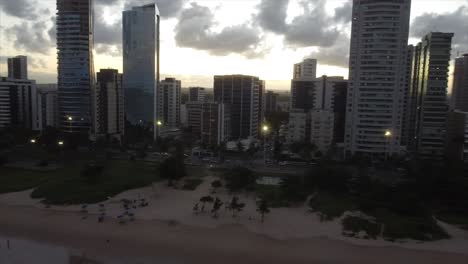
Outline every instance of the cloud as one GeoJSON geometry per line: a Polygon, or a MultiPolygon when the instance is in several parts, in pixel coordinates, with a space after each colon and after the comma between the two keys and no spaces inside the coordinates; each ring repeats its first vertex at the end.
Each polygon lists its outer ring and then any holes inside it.
{"type": "Polygon", "coordinates": [[[114,5],[120,2],[120,0],[97,0],[94,2],[98,5],[114,5]]]}
{"type": "Polygon", "coordinates": [[[227,55],[231,53],[237,53],[249,58],[261,56],[263,53],[261,46],[262,37],[259,29],[253,27],[247,23],[238,25],[231,26],[224,28],[216,33],[213,29],[216,24],[214,15],[208,7],[202,6],[192,2],[190,7],[183,10],[179,17],[178,22],[175,28],[175,39],[178,46],[192,48],[207,51],[213,55],[227,55]]]}
{"type": "Polygon", "coordinates": [[[96,53],[106,55],[115,57],[119,57],[122,56],[122,52],[121,45],[100,44],[99,44],[97,44],[96,43],[95,48],[96,53]]]}
{"type": "Polygon", "coordinates": [[[464,52],[468,51],[468,6],[463,6],[452,12],[441,14],[429,13],[425,13],[419,16],[414,19],[410,28],[410,34],[412,37],[421,38],[430,32],[438,31],[441,32],[455,33],[452,43],[453,50],[451,55],[456,55],[457,52],[464,52]]]}
{"type": "Polygon", "coordinates": [[[351,22],[352,12],[352,2],[353,1],[349,0],[342,5],[342,6],[335,8],[334,21],[340,23],[349,23],[351,22]]]}
{"type": "Polygon", "coordinates": [[[257,17],[257,21],[260,26],[264,29],[276,33],[284,33],[286,30],[286,25],[287,9],[289,4],[289,0],[273,0],[275,1],[267,0],[263,0],[258,6],[259,12],[257,17]]]}
{"type": "Polygon", "coordinates": [[[34,20],[38,18],[38,16],[37,11],[35,7],[37,6],[37,1],[33,0],[1,0],[0,2],[0,6],[3,11],[7,14],[15,17],[34,20]]]}
{"type": "MultiPolygon", "coordinates": [[[[183,7],[187,0],[126,0],[125,3],[125,10],[128,10],[135,6],[139,6],[151,3],[156,3],[160,12],[160,14],[162,18],[171,18],[177,16],[183,7]]],[[[108,1],[110,0],[105,0],[108,1]]]]}
{"type": "Polygon", "coordinates": [[[17,48],[23,49],[26,51],[35,53],[48,54],[53,44],[49,38],[46,33],[47,29],[47,25],[46,21],[40,21],[36,22],[23,22],[6,29],[5,32],[9,39],[14,39],[14,46],[17,48]]]}
{"type": "MultiPolygon", "coordinates": [[[[303,14],[294,17],[290,23],[286,23],[286,17],[289,0],[274,1],[268,0],[262,0],[258,7],[259,11],[255,18],[256,22],[264,29],[284,36],[285,42],[290,45],[297,47],[307,47],[312,46],[331,47],[342,33],[337,28],[333,17],[327,14],[325,7],[325,0],[317,0],[311,1],[303,0],[299,2],[303,10],[303,14]]],[[[339,15],[341,21],[341,13],[344,13],[344,10],[338,9],[339,15]]]]}
{"type": "Polygon", "coordinates": [[[316,51],[312,52],[308,57],[317,59],[320,64],[322,64],[340,67],[347,68],[349,64],[349,53],[350,41],[349,37],[345,35],[341,35],[333,46],[324,48],[320,48],[316,51]]]}
{"type": "Polygon", "coordinates": [[[31,69],[45,69],[47,68],[47,64],[44,59],[28,57],[28,67],[31,69]]]}

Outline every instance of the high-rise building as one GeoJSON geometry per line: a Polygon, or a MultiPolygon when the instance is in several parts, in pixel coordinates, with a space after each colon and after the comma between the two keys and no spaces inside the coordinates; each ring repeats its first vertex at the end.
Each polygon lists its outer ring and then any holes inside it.
{"type": "Polygon", "coordinates": [[[97,79],[96,92],[94,97],[95,121],[95,136],[100,137],[116,139],[120,141],[124,133],[125,120],[124,115],[124,94],[122,84],[122,74],[118,74],[118,70],[112,69],[102,69],[97,74],[97,79]]]}
{"type": "Polygon", "coordinates": [[[92,103],[92,95],[94,91],[95,77],[93,59],[93,45],[94,41],[93,26],[93,0],[57,0],[57,14],[56,18],[58,71],[59,124],[61,129],[65,132],[84,133],[89,133],[92,128],[92,118],[93,114],[92,103]]]}
{"type": "Polygon", "coordinates": [[[400,153],[400,148],[405,90],[405,82],[408,38],[411,0],[353,0],[352,24],[350,52],[348,98],[346,124],[346,152],[353,154],[358,153],[370,155],[386,156],[392,153],[400,153]]]}
{"type": "Polygon", "coordinates": [[[412,45],[408,45],[407,51],[406,62],[405,86],[403,102],[403,108],[402,127],[401,146],[407,147],[409,141],[410,119],[410,111],[411,97],[412,99],[411,92],[412,66],[414,54],[415,47],[412,45]]]}
{"type": "Polygon", "coordinates": [[[201,142],[208,146],[217,146],[224,142],[228,141],[230,138],[230,129],[231,121],[230,119],[231,115],[230,108],[228,105],[220,103],[203,103],[201,109],[201,142]]]}
{"type": "Polygon", "coordinates": [[[423,158],[439,159],[443,158],[444,150],[446,126],[446,120],[448,111],[447,94],[448,77],[452,37],[453,33],[432,32],[423,37],[422,41],[417,47],[414,52],[414,70],[412,85],[410,94],[416,96],[416,100],[412,100],[411,109],[410,113],[416,116],[412,118],[414,127],[411,131],[412,143],[409,149],[423,158]]]}
{"type": "Polygon", "coordinates": [[[151,128],[155,122],[156,110],[155,103],[157,100],[155,91],[159,81],[159,30],[160,18],[158,9],[155,4],[142,5],[123,12],[123,83],[125,98],[125,104],[126,118],[131,124],[149,125],[151,128]]]}
{"type": "Polygon", "coordinates": [[[17,56],[12,58],[8,58],[8,77],[14,79],[24,79],[24,80],[28,79],[28,75],[27,58],[26,56],[17,56]]]}
{"type": "Polygon", "coordinates": [[[157,92],[157,114],[158,112],[157,120],[162,123],[162,129],[178,128],[180,125],[180,114],[181,92],[181,81],[174,78],[167,78],[161,81],[160,81],[157,92]]]}
{"type": "Polygon", "coordinates": [[[190,87],[189,90],[189,102],[205,102],[205,88],[197,87],[190,87]]]}
{"type": "Polygon", "coordinates": [[[453,79],[452,102],[452,107],[457,110],[462,110],[460,111],[468,112],[468,53],[462,56],[455,59],[455,66],[453,79]]]}
{"type": "Polygon", "coordinates": [[[38,130],[37,105],[37,93],[35,81],[19,79],[13,79],[4,77],[0,77],[0,128],[11,127],[17,127],[26,128],[34,130],[38,130]]]}
{"type": "Polygon", "coordinates": [[[292,103],[293,107],[290,114],[290,130],[292,135],[289,139],[302,139],[305,141],[328,148],[334,143],[344,143],[347,92],[348,82],[342,77],[335,77],[323,76],[314,80],[302,81],[293,80],[292,93],[293,94],[292,103]],[[331,140],[313,135],[324,134],[325,129],[330,136],[331,140]],[[306,114],[304,129],[302,127],[302,116],[298,115],[299,111],[306,114]],[[293,86],[296,84],[308,84],[301,86],[293,86]],[[303,130],[304,135],[298,136],[303,130]],[[323,114],[325,118],[321,118],[320,114],[323,114]],[[332,121],[332,125],[328,124],[332,121]]]}
{"type": "Polygon", "coordinates": [[[188,102],[185,106],[187,113],[187,126],[194,135],[200,135],[201,131],[201,119],[203,103],[199,102],[188,102]]]}
{"type": "Polygon", "coordinates": [[[277,112],[278,110],[278,102],[279,94],[272,91],[267,91],[265,95],[265,113],[272,112],[277,112]]]}
{"type": "Polygon", "coordinates": [[[297,142],[305,142],[309,140],[309,136],[307,135],[307,131],[311,131],[309,130],[311,129],[307,130],[307,126],[308,120],[310,124],[310,121],[309,114],[302,111],[292,110],[289,114],[289,120],[287,130],[286,140],[289,144],[297,142]]]}
{"type": "Polygon", "coordinates": [[[449,112],[447,120],[447,134],[446,138],[445,151],[446,157],[450,160],[462,160],[468,163],[468,112],[459,111],[458,109],[453,111],[449,112]]]}
{"type": "Polygon", "coordinates": [[[293,79],[312,80],[316,78],[317,59],[305,59],[303,62],[295,64],[294,67],[293,79]]]}
{"type": "Polygon", "coordinates": [[[259,133],[262,115],[261,110],[262,110],[260,98],[260,94],[265,84],[258,77],[242,75],[224,75],[222,76],[214,76],[214,101],[220,103],[230,105],[231,117],[231,137],[234,139],[245,139],[250,137],[257,138],[259,133]]]}
{"type": "Polygon", "coordinates": [[[37,102],[38,128],[39,130],[43,130],[49,127],[58,127],[58,103],[57,84],[37,84],[37,102]]]}

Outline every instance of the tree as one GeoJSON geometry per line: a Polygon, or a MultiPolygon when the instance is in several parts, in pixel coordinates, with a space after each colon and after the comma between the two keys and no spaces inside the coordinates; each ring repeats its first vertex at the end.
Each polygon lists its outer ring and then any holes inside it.
{"type": "Polygon", "coordinates": [[[240,152],[244,152],[244,147],[241,141],[240,140],[238,141],[236,146],[238,151],[240,152]]]}
{"type": "Polygon", "coordinates": [[[211,183],[212,188],[217,189],[222,187],[222,184],[220,180],[216,180],[211,183]]]}
{"type": "Polygon", "coordinates": [[[260,199],[257,203],[257,211],[261,216],[261,220],[262,224],[264,222],[264,218],[266,214],[270,213],[269,205],[268,204],[267,200],[263,199],[260,199]]]}
{"type": "Polygon", "coordinates": [[[306,198],[308,193],[305,189],[304,187],[304,183],[302,177],[296,176],[287,176],[282,179],[280,187],[282,196],[288,201],[295,202],[303,202],[306,198]]]}
{"type": "Polygon", "coordinates": [[[221,201],[217,196],[215,200],[214,199],[213,207],[211,211],[211,214],[212,212],[214,218],[217,218],[218,216],[218,212],[219,210],[223,204],[223,202],[221,202],[221,201]]]}
{"type": "Polygon", "coordinates": [[[213,197],[212,197],[208,195],[209,196],[204,196],[200,198],[200,202],[202,203],[201,212],[204,212],[205,206],[206,203],[210,203],[214,201],[213,197]]]}
{"type": "Polygon", "coordinates": [[[231,201],[228,207],[232,212],[232,217],[237,217],[237,214],[242,211],[245,206],[245,204],[239,202],[239,198],[235,196],[234,196],[231,201]]]}
{"type": "Polygon", "coordinates": [[[159,167],[159,172],[162,178],[166,178],[168,181],[168,186],[173,186],[173,182],[185,176],[186,176],[186,172],[185,167],[184,160],[179,157],[173,156],[171,156],[162,162],[159,167]]]}
{"type": "Polygon", "coordinates": [[[229,171],[225,174],[226,186],[229,190],[233,192],[243,190],[241,189],[247,188],[255,184],[256,180],[256,175],[250,169],[243,167],[235,167],[229,171]]]}

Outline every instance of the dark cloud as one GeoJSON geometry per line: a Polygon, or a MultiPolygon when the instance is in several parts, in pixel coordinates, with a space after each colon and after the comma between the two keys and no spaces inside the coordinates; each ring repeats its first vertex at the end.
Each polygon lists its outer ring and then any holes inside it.
{"type": "Polygon", "coordinates": [[[33,0],[1,0],[0,2],[0,6],[3,12],[4,11],[8,15],[20,18],[30,19],[34,20],[38,18],[38,16],[37,11],[35,7],[37,6],[37,1],[33,0]]]}
{"type": "Polygon", "coordinates": [[[342,6],[335,8],[334,21],[340,23],[349,23],[351,22],[352,12],[352,2],[351,0],[347,0],[342,6]]]}
{"type": "Polygon", "coordinates": [[[322,0],[302,0],[300,3],[304,13],[292,19],[291,23],[286,23],[286,16],[289,0],[274,1],[268,0],[263,0],[258,7],[259,11],[255,19],[257,23],[264,29],[284,36],[286,43],[293,46],[300,47],[316,46],[325,47],[329,47],[333,45],[341,33],[336,27],[334,17],[327,15],[325,7],[326,1],[322,0]]]}
{"type": "Polygon", "coordinates": [[[456,55],[457,52],[464,52],[468,51],[468,6],[463,6],[450,13],[439,14],[431,13],[426,13],[415,18],[410,27],[410,36],[417,38],[421,38],[428,33],[437,31],[442,32],[450,32],[455,33],[453,40],[453,48],[452,55],[456,55]]]}
{"type": "Polygon", "coordinates": [[[46,21],[40,21],[32,23],[28,22],[23,22],[6,29],[5,32],[9,39],[14,40],[14,47],[22,49],[31,52],[46,54],[48,54],[53,44],[51,42],[50,38],[45,36],[47,36],[46,31],[48,30],[46,21]]]}
{"type": "Polygon", "coordinates": [[[317,59],[320,64],[322,64],[347,68],[349,64],[349,55],[350,39],[345,35],[341,35],[333,46],[325,48],[320,48],[316,51],[311,53],[308,57],[317,59]]]}
{"type": "Polygon", "coordinates": [[[126,0],[125,3],[125,10],[128,10],[135,6],[139,6],[151,3],[156,3],[160,12],[161,17],[164,18],[168,18],[175,17],[183,7],[183,5],[188,1],[186,0],[126,0]]]}
{"type": "Polygon", "coordinates": [[[287,9],[289,4],[289,0],[273,0],[275,1],[267,0],[263,0],[258,6],[259,12],[257,17],[257,21],[259,25],[264,29],[276,33],[284,33],[286,30],[286,25],[287,9]]]}
{"type": "Polygon", "coordinates": [[[262,38],[259,30],[247,24],[238,25],[227,27],[217,32],[212,29],[216,24],[214,15],[208,7],[202,6],[192,2],[190,7],[182,11],[175,29],[175,39],[178,46],[191,48],[208,51],[212,55],[226,55],[232,53],[238,53],[250,58],[261,56],[262,52],[259,48],[262,38]]]}

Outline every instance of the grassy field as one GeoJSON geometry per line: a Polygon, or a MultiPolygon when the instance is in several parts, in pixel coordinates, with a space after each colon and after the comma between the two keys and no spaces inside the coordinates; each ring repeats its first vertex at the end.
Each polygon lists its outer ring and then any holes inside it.
{"type": "Polygon", "coordinates": [[[55,173],[61,175],[58,177],[54,177],[48,181],[38,186],[32,193],[32,197],[43,199],[46,203],[55,204],[69,204],[92,203],[99,202],[126,190],[136,188],[147,186],[156,181],[161,180],[154,165],[141,162],[118,160],[120,161],[109,161],[105,164],[103,172],[94,182],[90,182],[80,175],[81,167],[70,166],[55,173]]]}
{"type": "Polygon", "coordinates": [[[0,193],[16,192],[19,191],[30,189],[39,185],[52,179],[58,175],[55,171],[53,172],[48,171],[44,172],[28,170],[14,168],[0,167],[0,193]]]}
{"type": "Polygon", "coordinates": [[[320,213],[323,220],[332,220],[336,218],[341,217],[347,210],[352,210],[356,207],[353,203],[351,198],[344,195],[339,195],[321,191],[314,197],[310,199],[309,204],[310,208],[314,211],[316,211],[320,213]]]}

